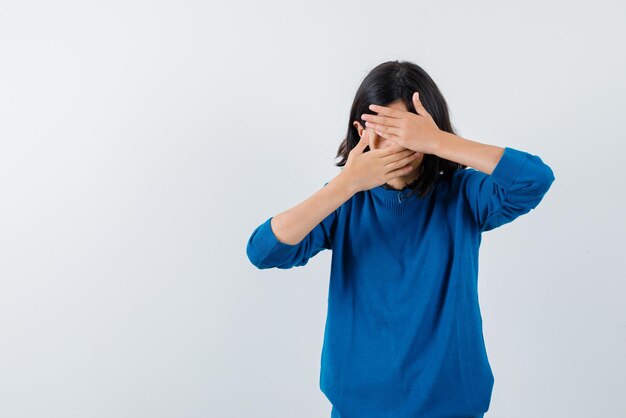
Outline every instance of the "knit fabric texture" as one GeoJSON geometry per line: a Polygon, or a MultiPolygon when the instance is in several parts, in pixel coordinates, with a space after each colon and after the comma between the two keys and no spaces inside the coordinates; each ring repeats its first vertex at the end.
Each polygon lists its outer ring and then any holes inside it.
{"type": "Polygon", "coordinates": [[[260,269],[278,268],[283,269],[306,265],[313,256],[326,249],[332,251],[326,322],[321,358],[320,388],[332,405],[332,418],[447,418],[480,417],[488,410],[495,379],[486,352],[477,286],[479,251],[482,233],[504,225],[537,207],[555,179],[552,169],[538,156],[506,146],[503,154],[491,175],[469,167],[455,172],[447,179],[439,178],[431,193],[422,198],[415,194],[407,198],[410,189],[396,190],[380,186],[355,194],[320,223],[299,244],[291,245],[279,241],[272,230],[270,217],[253,231],[247,242],[246,253],[252,264],[260,269]]]}

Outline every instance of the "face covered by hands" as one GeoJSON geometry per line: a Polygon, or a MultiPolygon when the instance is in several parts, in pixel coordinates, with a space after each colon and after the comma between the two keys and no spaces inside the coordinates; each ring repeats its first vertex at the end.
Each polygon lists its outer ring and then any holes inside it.
{"type": "Polygon", "coordinates": [[[400,99],[387,106],[369,105],[370,110],[377,112],[377,115],[364,114],[360,117],[365,121],[366,128],[372,131],[386,142],[393,142],[407,149],[422,153],[433,154],[441,131],[436,124],[433,119],[420,102],[418,93],[413,94],[413,104],[418,114],[409,111],[400,99]]]}
{"type": "MultiPolygon", "coordinates": [[[[413,181],[417,178],[417,169],[423,160],[424,152],[415,151],[411,150],[405,146],[399,144],[393,140],[378,133],[374,128],[368,125],[365,129],[356,119],[353,123],[359,135],[362,139],[367,131],[367,140],[370,150],[378,150],[392,148],[396,149],[398,153],[402,152],[413,151],[416,155],[408,163],[411,169],[398,177],[388,180],[386,183],[393,188],[400,190],[407,184],[413,181]]],[[[400,100],[396,100],[388,105],[385,109],[391,109],[402,112],[403,111],[409,113],[404,102],[400,100]]]]}

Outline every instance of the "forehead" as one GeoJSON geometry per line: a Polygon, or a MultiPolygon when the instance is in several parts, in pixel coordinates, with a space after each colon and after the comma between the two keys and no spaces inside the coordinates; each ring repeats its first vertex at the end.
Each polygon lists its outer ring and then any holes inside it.
{"type": "Polygon", "coordinates": [[[406,111],[408,110],[406,106],[402,100],[401,99],[397,99],[397,100],[386,105],[385,107],[389,107],[397,110],[406,111]]]}

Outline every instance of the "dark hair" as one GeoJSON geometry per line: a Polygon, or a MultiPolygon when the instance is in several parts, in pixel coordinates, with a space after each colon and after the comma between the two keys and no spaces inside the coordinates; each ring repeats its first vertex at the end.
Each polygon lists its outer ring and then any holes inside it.
{"type": "MultiPolygon", "coordinates": [[[[420,101],[434,120],[439,129],[455,134],[455,130],[451,124],[446,101],[433,80],[421,67],[411,62],[394,60],[382,63],[375,67],[363,80],[356,93],[350,112],[347,136],[343,140],[338,149],[336,158],[342,159],[334,165],[341,167],[345,166],[350,151],[356,146],[360,139],[357,128],[352,124],[357,119],[364,127],[366,122],[360,118],[363,113],[377,114],[368,108],[370,104],[385,106],[399,99],[404,103],[409,111],[417,114],[412,102],[412,95],[416,90],[419,94],[420,101]]],[[[425,154],[418,168],[418,179],[406,186],[412,189],[409,195],[417,193],[422,197],[428,194],[434,187],[435,183],[441,179],[449,179],[455,171],[466,168],[467,166],[441,158],[433,154],[425,154]]],[[[369,145],[364,151],[369,151],[369,145]]]]}

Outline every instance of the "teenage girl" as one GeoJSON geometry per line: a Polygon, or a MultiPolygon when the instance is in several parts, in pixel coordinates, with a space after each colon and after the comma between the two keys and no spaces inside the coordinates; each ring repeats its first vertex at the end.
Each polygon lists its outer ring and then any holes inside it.
{"type": "Polygon", "coordinates": [[[321,359],[320,388],[332,405],[331,418],[480,418],[489,409],[494,379],[485,348],[477,288],[479,249],[482,233],[510,222],[536,207],[555,179],[552,169],[537,156],[517,149],[486,144],[456,136],[450,122],[447,105],[435,82],[421,67],[410,62],[389,61],[377,66],[367,75],[358,90],[351,109],[347,135],[337,151],[341,172],[303,202],[262,222],[252,233],[245,248],[249,259],[258,269],[301,267],[324,248],[332,250],[327,317],[321,359]]]}

